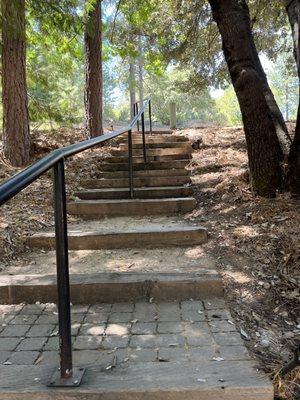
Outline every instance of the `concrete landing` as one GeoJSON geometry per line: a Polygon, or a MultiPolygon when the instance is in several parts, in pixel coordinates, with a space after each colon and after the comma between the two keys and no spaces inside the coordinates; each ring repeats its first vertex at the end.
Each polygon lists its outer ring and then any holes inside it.
{"type": "Polygon", "coordinates": [[[0,336],[1,377],[0,386],[0,399],[60,399],[77,399],[134,400],[138,399],[155,400],[175,399],[210,400],[273,400],[273,389],[271,383],[255,369],[255,365],[250,359],[240,336],[230,322],[230,315],[221,299],[212,298],[202,301],[163,302],[147,302],[83,305],[73,306],[72,315],[73,355],[74,365],[87,367],[82,384],[79,388],[69,389],[49,389],[46,385],[58,364],[57,314],[55,306],[51,304],[1,306],[1,316],[6,322],[6,327],[1,326],[0,336]]]}

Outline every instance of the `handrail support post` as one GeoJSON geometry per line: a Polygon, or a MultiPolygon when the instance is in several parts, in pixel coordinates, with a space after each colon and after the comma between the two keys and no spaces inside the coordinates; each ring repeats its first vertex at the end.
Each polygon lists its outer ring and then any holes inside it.
{"type": "Polygon", "coordinates": [[[79,386],[81,382],[84,372],[84,368],[73,368],[72,361],[71,315],[70,302],[69,266],[68,253],[67,219],[66,202],[65,178],[64,167],[64,161],[63,159],[54,164],[54,199],[55,221],[56,252],[57,274],[58,304],[59,336],[60,368],[54,374],[49,382],[48,386],[52,387],[79,386]]]}
{"type": "Polygon", "coordinates": [[[130,198],[133,199],[134,197],[134,192],[133,173],[133,157],[132,138],[132,132],[130,129],[128,132],[128,159],[129,177],[129,188],[130,198]]]}
{"type": "Polygon", "coordinates": [[[142,129],[142,133],[143,149],[143,153],[144,161],[146,164],[147,160],[146,153],[146,149],[145,132],[145,118],[144,113],[143,111],[141,115],[142,129]]]}
{"type": "MultiPolygon", "coordinates": [[[[136,116],[139,112],[139,106],[137,101],[136,104],[136,116]]],[[[139,118],[137,121],[137,131],[139,132],[140,127],[139,118]]]]}
{"type": "Polygon", "coordinates": [[[151,103],[151,99],[149,99],[149,105],[148,103],[149,107],[149,130],[151,136],[152,134],[152,116],[151,103]]]}

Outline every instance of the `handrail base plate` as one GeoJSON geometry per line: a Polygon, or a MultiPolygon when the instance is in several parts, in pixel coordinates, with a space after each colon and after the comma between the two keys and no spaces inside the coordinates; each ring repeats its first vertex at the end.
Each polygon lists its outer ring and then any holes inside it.
{"type": "Polygon", "coordinates": [[[60,370],[59,368],[55,370],[54,374],[52,376],[50,382],[46,385],[49,387],[77,387],[81,385],[82,379],[85,372],[85,368],[79,367],[74,367],[72,371],[73,372],[71,377],[67,378],[61,378],[60,370]]]}

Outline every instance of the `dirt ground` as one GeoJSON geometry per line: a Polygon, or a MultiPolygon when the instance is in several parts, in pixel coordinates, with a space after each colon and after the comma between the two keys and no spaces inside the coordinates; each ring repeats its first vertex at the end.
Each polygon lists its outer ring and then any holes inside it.
{"type": "MultiPolygon", "coordinates": [[[[300,374],[299,369],[286,376],[284,380],[279,379],[278,372],[284,360],[288,360],[300,336],[300,241],[299,237],[300,225],[300,202],[289,198],[288,194],[279,194],[276,199],[266,199],[254,197],[250,191],[247,167],[247,157],[243,130],[239,127],[227,128],[210,127],[188,129],[178,132],[194,140],[201,139],[199,149],[195,151],[190,167],[195,189],[198,205],[194,212],[186,217],[207,227],[210,235],[210,240],[205,246],[205,251],[214,255],[224,280],[226,295],[233,315],[249,350],[256,358],[261,366],[271,377],[275,377],[276,395],[278,399],[295,400],[300,398],[300,374]]],[[[50,171],[7,204],[1,207],[0,222],[0,267],[3,272],[13,262],[17,262],[29,250],[24,243],[24,236],[44,228],[53,226],[52,187],[52,176],[50,171]]],[[[81,182],[96,175],[99,163],[108,155],[109,148],[105,147],[80,154],[66,162],[66,173],[68,193],[79,188],[81,182]]],[[[61,129],[55,132],[36,132],[33,138],[32,161],[62,145],[66,145],[85,139],[82,130],[61,129]]],[[[10,166],[0,154],[0,183],[19,170],[10,166]]],[[[71,216],[70,221],[76,222],[76,218],[71,216]]]]}

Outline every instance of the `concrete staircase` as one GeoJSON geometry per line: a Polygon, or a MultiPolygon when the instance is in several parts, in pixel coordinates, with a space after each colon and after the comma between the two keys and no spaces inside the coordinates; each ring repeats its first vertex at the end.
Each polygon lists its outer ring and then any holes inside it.
{"type": "Polygon", "coordinates": [[[79,218],[68,226],[70,254],[73,354],[75,365],[88,367],[82,385],[76,389],[48,389],[46,384],[58,363],[57,315],[55,306],[48,303],[56,301],[55,254],[55,237],[53,231],[38,232],[26,239],[28,244],[33,250],[31,263],[0,277],[0,296],[3,303],[11,303],[0,311],[9,317],[0,330],[0,361],[6,365],[0,365],[0,400],[9,398],[20,399],[76,399],[135,400],[139,399],[206,400],[273,400],[273,389],[267,379],[256,371],[240,336],[231,321],[231,317],[223,298],[222,281],[216,270],[213,257],[205,253],[201,246],[209,239],[205,228],[183,217],[197,206],[186,167],[192,156],[192,148],[187,139],[171,132],[159,132],[147,136],[147,163],[143,161],[141,133],[133,133],[134,177],[134,199],[130,198],[126,139],[120,138],[117,144],[95,178],[82,183],[83,187],[75,193],[76,200],[68,202],[67,209],[69,214],[79,218]],[[16,303],[34,303],[38,304],[20,305],[16,303]]]}

